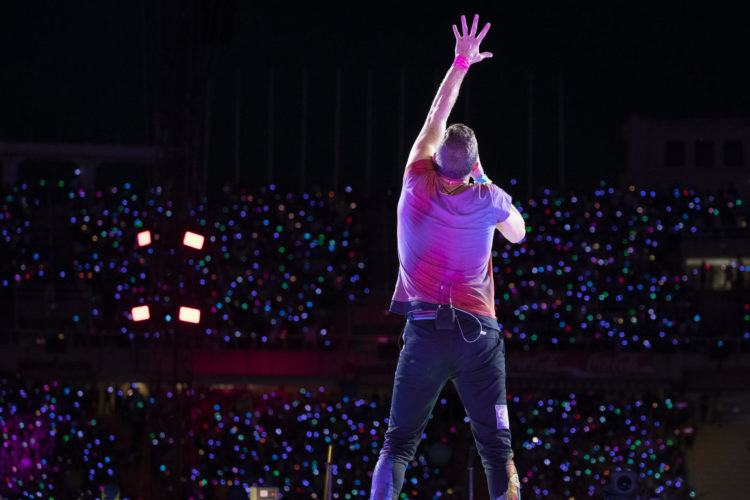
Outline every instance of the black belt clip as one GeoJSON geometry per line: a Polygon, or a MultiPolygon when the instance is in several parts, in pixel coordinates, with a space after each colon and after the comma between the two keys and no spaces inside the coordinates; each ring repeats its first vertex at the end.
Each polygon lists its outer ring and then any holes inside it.
{"type": "Polygon", "coordinates": [[[436,312],[435,321],[435,326],[436,330],[452,330],[456,319],[455,316],[455,309],[451,305],[445,304],[439,304],[436,312]]]}

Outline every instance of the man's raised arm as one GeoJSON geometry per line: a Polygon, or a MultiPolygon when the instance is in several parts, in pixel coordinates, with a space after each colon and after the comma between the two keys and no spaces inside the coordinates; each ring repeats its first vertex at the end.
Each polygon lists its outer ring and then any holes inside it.
{"type": "Polygon", "coordinates": [[[526,234],[526,226],[523,217],[515,206],[511,205],[511,210],[508,218],[504,222],[499,222],[496,226],[497,230],[508,240],[512,243],[518,243],[522,241],[526,234]]]}
{"type": "Polygon", "coordinates": [[[476,35],[478,24],[478,15],[475,15],[470,31],[468,28],[465,16],[461,16],[462,30],[460,35],[457,26],[453,25],[454,34],[456,38],[455,59],[440,86],[431,106],[425,122],[416,140],[411,149],[407,163],[408,165],[419,159],[430,158],[436,151],[446,127],[448,117],[456,101],[462,81],[471,64],[478,62],[485,58],[492,57],[492,52],[479,52],[479,46],[490,27],[490,22],[486,24],[480,33],[476,35]]]}

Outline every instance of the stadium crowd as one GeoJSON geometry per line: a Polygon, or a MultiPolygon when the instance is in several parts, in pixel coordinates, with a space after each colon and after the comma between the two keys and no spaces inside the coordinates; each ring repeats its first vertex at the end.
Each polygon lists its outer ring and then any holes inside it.
{"type": "MultiPolygon", "coordinates": [[[[90,191],[59,181],[3,187],[0,202],[0,236],[3,240],[0,291],[6,305],[22,295],[17,290],[67,287],[85,291],[83,302],[56,308],[51,320],[78,342],[158,342],[170,339],[180,304],[200,308],[203,317],[191,340],[200,346],[306,349],[336,349],[342,325],[335,323],[346,304],[371,293],[373,260],[381,257],[384,249],[365,240],[366,220],[381,218],[351,193],[288,193],[271,186],[251,191],[227,187],[216,198],[183,199],[158,186],[141,191],[128,184],[90,191]],[[182,245],[185,230],[206,236],[201,250],[182,245]],[[149,304],[151,320],[133,322],[131,307],[149,304]],[[151,243],[140,247],[137,234],[149,230],[151,243]]],[[[0,495],[11,497],[89,498],[111,481],[120,485],[125,499],[149,489],[150,496],[221,497],[230,488],[275,484],[286,498],[321,498],[328,446],[333,446],[333,498],[367,498],[370,473],[387,425],[387,394],[345,395],[330,387],[269,389],[243,386],[148,386],[141,383],[87,385],[55,380],[35,382],[9,375],[0,380],[0,495]]],[[[715,194],[677,188],[659,192],[602,185],[590,192],[557,194],[546,189],[519,204],[529,227],[525,242],[514,246],[497,239],[493,253],[498,315],[509,350],[642,350],[691,351],[709,342],[736,341],[750,346],[750,303],[747,292],[749,270],[739,257],[724,270],[734,329],[708,329],[693,304],[707,280],[704,266],[688,269],[676,256],[684,239],[748,231],[748,206],[729,189],[715,194]]],[[[684,470],[684,447],[692,438],[691,409],[681,395],[628,389],[534,387],[509,394],[514,442],[525,498],[588,498],[599,494],[614,470],[636,470],[641,488],[655,498],[693,498],[684,470]]],[[[406,474],[405,498],[464,498],[471,439],[468,423],[455,394],[448,390],[439,400],[424,441],[406,474]]]]}
{"type": "MultiPolygon", "coordinates": [[[[278,486],[285,499],[322,498],[328,447],[333,449],[331,472],[333,499],[368,498],[370,474],[387,426],[387,395],[346,396],[330,388],[256,388],[244,386],[150,387],[140,383],[84,385],[54,381],[44,384],[4,377],[0,382],[0,425],[3,435],[0,459],[0,494],[13,498],[91,498],[107,483],[119,484],[124,498],[147,497],[216,498],[233,486],[246,491],[252,484],[278,486]]],[[[600,494],[613,470],[632,470],[638,474],[639,488],[650,497],[680,499],[694,496],[685,479],[683,448],[693,415],[683,397],[623,388],[615,389],[525,389],[508,397],[516,458],[526,499],[590,498],[600,494]]],[[[404,498],[460,499],[465,495],[471,438],[467,419],[454,391],[446,389],[437,404],[422,444],[405,477],[404,498]]]]}
{"type": "Polygon", "coordinates": [[[727,331],[716,331],[701,323],[701,317],[696,311],[697,285],[705,269],[686,269],[682,261],[680,243],[686,238],[748,231],[748,207],[731,191],[701,194],[695,189],[674,189],[660,192],[639,190],[632,186],[625,190],[603,185],[591,193],[556,195],[545,189],[527,204],[528,237],[521,249],[505,245],[494,252],[494,269],[502,284],[497,294],[498,315],[511,347],[531,349],[541,344],[546,349],[662,350],[683,351],[706,347],[705,341],[749,343],[748,295],[744,291],[750,271],[739,258],[730,265],[735,293],[733,328],[727,331]]]}
{"type": "MultiPolygon", "coordinates": [[[[88,341],[114,337],[131,341],[168,337],[177,320],[177,308],[184,304],[201,310],[199,342],[229,347],[337,348],[336,335],[344,335],[345,326],[336,322],[346,303],[371,293],[373,277],[366,273],[386,250],[380,243],[366,242],[364,220],[381,216],[362,209],[348,187],[344,193],[284,193],[272,186],[250,191],[228,187],[212,199],[184,200],[156,185],[142,192],[128,184],[90,192],[59,181],[4,187],[0,209],[0,235],[4,240],[0,280],[0,294],[10,297],[14,287],[66,284],[86,291],[87,300],[66,318],[55,317],[54,325],[63,320],[69,330],[88,341]],[[200,251],[183,245],[181,240],[186,229],[205,236],[206,242],[200,251]],[[152,318],[139,324],[131,321],[131,307],[147,304],[152,318]],[[148,246],[137,246],[137,234],[149,230],[152,240],[148,246]]],[[[602,185],[590,192],[557,194],[543,189],[536,197],[519,203],[529,226],[526,240],[520,245],[505,244],[498,236],[493,253],[498,316],[510,349],[539,350],[579,349],[684,351],[706,348],[708,342],[750,346],[750,301],[746,292],[750,278],[747,260],[735,259],[721,271],[733,292],[729,328],[709,329],[693,306],[710,265],[688,269],[678,256],[682,240],[714,234],[748,233],[748,205],[730,189],[715,194],[676,188],[659,192],[602,185]]]]}
{"type": "Polygon", "coordinates": [[[201,310],[200,328],[209,338],[230,345],[309,347],[331,348],[332,311],[358,296],[369,293],[362,278],[365,266],[356,202],[332,193],[280,193],[273,185],[252,194],[226,189],[219,201],[203,197],[195,203],[174,200],[160,187],[152,187],[143,195],[128,184],[88,193],[82,188],[68,188],[62,181],[51,186],[42,181],[38,186],[21,185],[6,189],[3,199],[0,235],[6,240],[4,268],[0,274],[0,285],[6,289],[39,284],[72,284],[89,292],[90,300],[62,319],[73,332],[83,332],[101,337],[117,334],[132,340],[164,337],[177,320],[179,307],[183,305],[201,310]],[[148,305],[152,312],[150,320],[135,325],[130,313],[133,306],[148,305]],[[187,230],[205,236],[205,244],[199,249],[183,246],[183,235],[187,230]],[[149,230],[151,243],[139,247],[138,234],[149,230]],[[55,228],[47,221],[66,214],[55,228]]]}

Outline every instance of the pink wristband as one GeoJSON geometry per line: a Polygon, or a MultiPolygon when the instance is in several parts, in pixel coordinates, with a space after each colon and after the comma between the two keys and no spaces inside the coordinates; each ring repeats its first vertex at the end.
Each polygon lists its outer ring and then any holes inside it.
{"type": "Polygon", "coordinates": [[[452,65],[463,69],[466,71],[468,71],[470,65],[469,61],[463,56],[459,55],[455,57],[455,59],[452,65]]]}

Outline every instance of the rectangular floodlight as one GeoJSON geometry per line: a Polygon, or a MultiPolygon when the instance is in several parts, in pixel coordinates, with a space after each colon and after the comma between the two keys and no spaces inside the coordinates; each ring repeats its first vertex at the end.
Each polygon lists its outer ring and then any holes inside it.
{"type": "Polygon", "coordinates": [[[150,314],[149,307],[146,305],[134,307],[131,310],[131,312],[133,321],[144,321],[150,319],[150,314]]]}
{"type": "Polygon", "coordinates": [[[275,499],[279,499],[279,489],[276,487],[262,487],[254,486],[250,488],[250,500],[275,499]]]}
{"type": "Polygon", "coordinates": [[[151,244],[151,235],[150,231],[146,230],[146,231],[139,232],[137,235],[137,240],[138,246],[146,246],[151,244]]]}
{"type": "Polygon", "coordinates": [[[186,231],[184,236],[183,243],[186,246],[200,250],[202,248],[205,239],[204,236],[188,231],[186,231]]]}
{"type": "Polygon", "coordinates": [[[200,320],[200,310],[183,306],[179,310],[179,320],[185,322],[196,324],[198,324],[200,320]]]}

